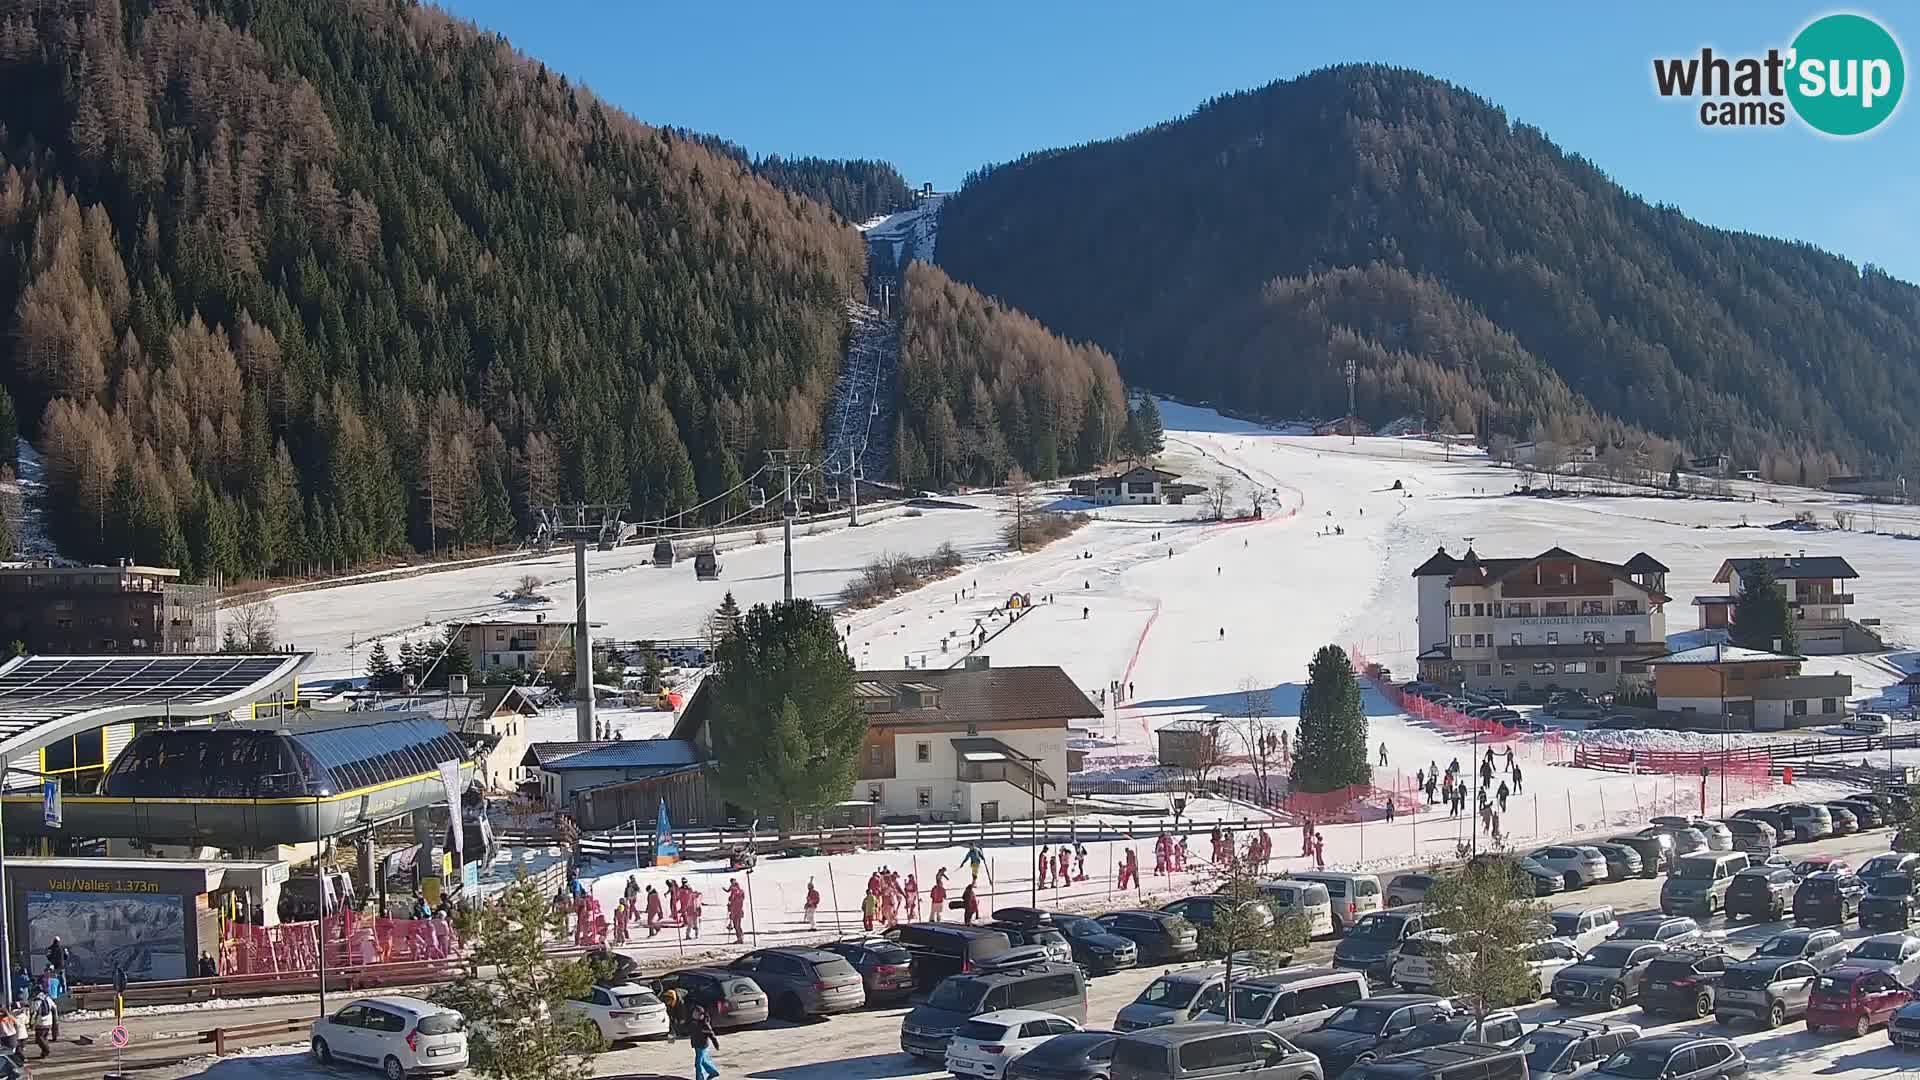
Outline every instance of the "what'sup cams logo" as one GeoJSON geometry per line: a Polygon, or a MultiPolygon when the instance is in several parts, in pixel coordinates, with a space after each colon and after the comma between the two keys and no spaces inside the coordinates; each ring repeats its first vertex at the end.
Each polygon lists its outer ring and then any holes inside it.
{"type": "Polygon", "coordinates": [[[1786,124],[1791,113],[1817,132],[1840,137],[1863,135],[1881,126],[1896,111],[1904,86],[1904,57],[1894,36],[1875,20],[1857,14],[1837,13],[1817,18],[1799,31],[1788,48],[1769,48],[1764,56],[1723,57],[1704,47],[1697,56],[1654,59],[1654,83],[1661,97],[1699,99],[1699,123],[1711,127],[1777,127],[1786,124]]]}

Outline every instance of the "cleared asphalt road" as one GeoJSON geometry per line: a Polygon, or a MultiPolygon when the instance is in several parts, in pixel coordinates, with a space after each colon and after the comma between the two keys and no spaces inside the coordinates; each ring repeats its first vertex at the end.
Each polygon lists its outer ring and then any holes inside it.
{"type": "MultiPolygon", "coordinates": [[[[752,1029],[723,1033],[715,1059],[726,1074],[765,1080],[838,1077],[938,1077],[944,1070],[900,1053],[897,1034],[905,1008],[867,1010],[803,1024],[771,1021],[752,1029]]],[[[315,1015],[317,1004],[311,1000],[141,1017],[128,1023],[139,1039],[135,1056],[156,1057],[181,1044],[187,1032],[270,1019],[315,1015]]],[[[689,1075],[692,1050],[683,1042],[655,1042],[609,1052],[596,1059],[597,1076],[689,1075]]],[[[1089,986],[1089,1026],[1104,1026],[1165,968],[1149,967],[1094,979],[1089,986]]],[[[1623,914],[1657,909],[1660,880],[1635,880],[1605,884],[1551,898],[1548,905],[1610,904],[1623,914]]],[[[1861,860],[1886,850],[1891,832],[1882,831],[1788,848],[1792,855],[1827,853],[1861,860]]],[[[247,1072],[364,1075],[354,1070],[323,1069],[289,1053],[278,1057],[257,1052],[242,1065],[247,1072]]],[[[60,1066],[78,1066],[82,1059],[111,1066],[111,1056],[102,1050],[64,1046],[55,1059],[60,1066]]],[[[142,1074],[168,1077],[235,1071],[198,1061],[142,1074]]],[[[78,1021],[64,1026],[63,1037],[90,1034],[102,1040],[112,1021],[78,1021]]],[[[1781,924],[1742,925],[1732,936],[1735,942],[1757,943],[1781,924]]],[[[1771,1046],[1782,1066],[1797,1057],[1812,1059],[1818,1045],[1771,1046]]],[[[1299,963],[1329,963],[1333,943],[1317,942],[1301,952],[1299,963]]],[[[1569,1015],[1550,1003],[1523,1011],[1530,1022],[1569,1015]]],[[[1885,1037],[1877,1032],[1860,1043],[1877,1053],[1888,1052],[1885,1037]]],[[[1644,1027],[1654,1026],[1630,1007],[1623,1017],[1644,1027]]],[[[1760,1037],[1743,1033],[1741,1040],[1782,1038],[1782,1032],[1760,1037]]],[[[330,994],[329,1004],[336,1008],[349,998],[330,994]]],[[[1658,1025],[1688,1029],[1703,1025],[1658,1025]]],[[[1837,1075],[1827,1066],[1821,1076],[1837,1075]]]]}

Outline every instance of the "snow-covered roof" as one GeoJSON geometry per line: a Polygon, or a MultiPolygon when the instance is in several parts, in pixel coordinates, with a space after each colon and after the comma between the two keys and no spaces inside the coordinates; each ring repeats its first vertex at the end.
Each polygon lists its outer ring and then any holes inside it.
{"type": "Polygon", "coordinates": [[[1715,644],[1681,651],[1644,661],[1650,665],[1706,665],[1726,663],[1739,663],[1805,660],[1802,656],[1749,649],[1723,644],[1715,644]]]}
{"type": "Polygon", "coordinates": [[[1801,556],[1727,559],[1713,580],[1722,584],[1730,580],[1729,571],[1745,576],[1761,563],[1771,567],[1775,579],[1855,579],[1860,575],[1842,556],[1801,556]]]}
{"type": "Polygon", "coordinates": [[[691,765],[701,761],[701,753],[691,741],[680,739],[641,739],[616,742],[540,764],[542,771],[550,772],[589,769],[620,769],[691,765]]]}

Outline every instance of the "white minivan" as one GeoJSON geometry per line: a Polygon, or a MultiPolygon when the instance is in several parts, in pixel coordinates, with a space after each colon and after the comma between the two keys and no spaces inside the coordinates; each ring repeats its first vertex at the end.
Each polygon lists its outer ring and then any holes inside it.
{"type": "Polygon", "coordinates": [[[465,1018],[458,1012],[415,997],[394,995],[359,999],[312,1024],[311,1053],[322,1066],[339,1059],[380,1069],[388,1080],[403,1080],[407,1077],[439,1073],[451,1074],[465,1069],[469,1061],[465,1018]]]}
{"type": "Polygon", "coordinates": [[[1891,729],[1891,720],[1887,714],[1874,712],[1859,712],[1848,718],[1845,725],[1846,730],[1868,734],[1885,734],[1891,729]]]}
{"type": "Polygon", "coordinates": [[[1260,889],[1263,897],[1277,919],[1297,914],[1305,918],[1309,936],[1314,938],[1332,935],[1335,927],[1328,887],[1320,882],[1288,879],[1280,879],[1261,884],[1260,889]]]}
{"type": "Polygon", "coordinates": [[[1321,883],[1327,888],[1332,908],[1332,916],[1335,934],[1343,934],[1366,915],[1384,908],[1379,878],[1375,875],[1313,871],[1289,875],[1295,880],[1321,883]]]}

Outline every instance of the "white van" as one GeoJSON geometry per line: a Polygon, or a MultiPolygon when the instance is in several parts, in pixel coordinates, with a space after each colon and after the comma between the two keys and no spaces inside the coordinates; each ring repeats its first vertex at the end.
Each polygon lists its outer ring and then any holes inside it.
{"type": "Polygon", "coordinates": [[[1874,712],[1859,712],[1848,718],[1845,724],[1846,730],[1867,734],[1886,734],[1891,728],[1891,719],[1887,714],[1874,712]]]}
{"type": "Polygon", "coordinates": [[[1343,934],[1366,915],[1384,908],[1380,880],[1374,875],[1314,871],[1291,874],[1291,879],[1321,883],[1326,887],[1332,906],[1332,915],[1335,934],[1343,934]]]}
{"type": "Polygon", "coordinates": [[[1277,919],[1298,914],[1306,919],[1309,937],[1332,936],[1335,927],[1328,887],[1323,883],[1289,879],[1281,879],[1264,883],[1259,887],[1263,897],[1277,919]]]}

